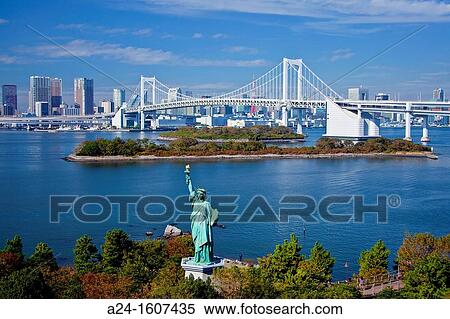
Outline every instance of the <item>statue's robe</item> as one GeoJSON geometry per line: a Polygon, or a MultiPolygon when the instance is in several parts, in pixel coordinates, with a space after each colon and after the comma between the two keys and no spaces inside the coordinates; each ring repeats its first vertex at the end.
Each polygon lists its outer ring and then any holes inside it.
{"type": "Polygon", "coordinates": [[[191,223],[192,236],[195,247],[195,255],[194,257],[195,263],[202,264],[208,264],[213,262],[213,236],[212,227],[217,222],[218,214],[217,210],[212,208],[210,203],[207,201],[202,201],[195,198],[195,194],[191,194],[190,199],[193,205],[193,210],[190,217],[191,223]]]}

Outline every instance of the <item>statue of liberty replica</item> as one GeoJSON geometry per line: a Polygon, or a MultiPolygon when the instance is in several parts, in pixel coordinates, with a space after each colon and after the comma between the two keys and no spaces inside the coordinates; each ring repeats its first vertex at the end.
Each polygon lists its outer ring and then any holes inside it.
{"type": "Polygon", "coordinates": [[[218,222],[218,211],[212,207],[210,203],[207,199],[207,193],[205,189],[201,188],[194,188],[192,184],[190,173],[190,167],[188,163],[185,172],[186,183],[189,191],[189,200],[192,204],[192,212],[190,217],[192,238],[194,243],[195,249],[194,257],[184,258],[182,261],[182,266],[185,270],[186,277],[192,275],[197,278],[205,279],[210,276],[214,268],[223,266],[223,260],[214,256],[213,249],[213,236],[212,227],[218,222]]]}

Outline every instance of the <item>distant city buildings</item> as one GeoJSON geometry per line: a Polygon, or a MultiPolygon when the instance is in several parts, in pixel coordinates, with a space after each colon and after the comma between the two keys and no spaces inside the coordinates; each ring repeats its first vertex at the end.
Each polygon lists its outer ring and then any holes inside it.
{"type": "Polygon", "coordinates": [[[382,93],[377,93],[375,97],[375,100],[378,101],[386,101],[390,100],[390,94],[382,93]]]}
{"type": "Polygon", "coordinates": [[[36,102],[45,102],[49,103],[51,95],[50,86],[50,78],[43,76],[30,76],[29,95],[29,106],[28,108],[30,113],[36,113],[36,102]]]}
{"type": "Polygon", "coordinates": [[[50,115],[49,110],[49,103],[47,102],[35,102],[35,113],[37,117],[41,117],[50,115]]]}
{"type": "Polygon", "coordinates": [[[50,101],[50,106],[51,110],[50,114],[55,115],[59,115],[60,113],[60,105],[61,105],[63,101],[62,94],[62,79],[58,78],[51,78],[50,81],[50,92],[51,96],[50,101]]]}
{"type": "Polygon", "coordinates": [[[114,110],[117,111],[122,105],[125,101],[125,90],[116,88],[117,89],[113,89],[113,100],[114,110]]]}
{"type": "Polygon", "coordinates": [[[94,114],[94,83],[93,79],[81,78],[75,78],[74,81],[74,104],[80,106],[80,115],[90,115],[94,114]]]}
{"type": "Polygon", "coordinates": [[[2,85],[2,102],[0,110],[0,115],[8,116],[12,116],[16,114],[17,112],[17,89],[16,85],[2,85]]]}
{"type": "Polygon", "coordinates": [[[443,102],[445,99],[445,93],[443,89],[441,88],[435,88],[437,89],[433,90],[433,100],[439,102],[443,102]]]}
{"type": "Polygon", "coordinates": [[[65,105],[60,109],[62,110],[61,115],[66,116],[79,116],[80,114],[80,106],[76,105],[70,105],[72,106],[65,105]]]}
{"type": "Polygon", "coordinates": [[[369,100],[369,91],[361,86],[360,87],[350,88],[348,90],[348,99],[351,100],[369,100]]]}
{"type": "Polygon", "coordinates": [[[116,104],[112,101],[108,100],[103,100],[100,102],[100,106],[98,108],[96,113],[114,113],[115,105],[116,104]]]}

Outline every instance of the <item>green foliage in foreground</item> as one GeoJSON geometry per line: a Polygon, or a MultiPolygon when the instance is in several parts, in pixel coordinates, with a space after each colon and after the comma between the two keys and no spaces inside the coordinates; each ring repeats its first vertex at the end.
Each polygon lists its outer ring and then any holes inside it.
{"type": "Polygon", "coordinates": [[[290,128],[284,127],[254,126],[250,127],[239,128],[227,127],[214,127],[210,128],[206,127],[200,128],[186,127],[180,128],[175,131],[161,133],[161,136],[175,138],[191,138],[203,140],[228,140],[232,139],[239,140],[244,140],[242,139],[253,141],[281,139],[299,139],[303,138],[303,135],[294,133],[290,128]]]}
{"type": "MultiPolygon", "coordinates": [[[[308,255],[303,254],[298,238],[294,236],[275,247],[273,252],[259,259],[258,265],[254,266],[240,264],[216,270],[210,280],[204,281],[184,277],[184,272],[180,265],[180,258],[189,256],[193,254],[192,240],[189,236],[163,240],[152,240],[134,241],[122,230],[114,229],[106,233],[101,255],[89,236],[84,235],[76,241],[74,252],[74,266],[58,267],[50,246],[40,242],[30,257],[23,256],[21,239],[17,236],[0,251],[0,298],[209,298],[361,298],[357,281],[338,283],[332,283],[332,270],[336,259],[319,243],[315,243],[308,255]]],[[[406,235],[398,254],[399,264],[402,271],[404,288],[399,291],[386,288],[376,298],[444,298],[450,296],[450,236],[437,237],[427,234],[406,235]]],[[[369,249],[361,253],[359,276],[370,282],[370,276],[387,272],[389,251],[382,241],[378,241],[369,249]]]]}
{"type": "Polygon", "coordinates": [[[86,141],[80,144],[75,151],[76,156],[135,156],[142,155],[165,156],[181,156],[185,155],[198,156],[229,155],[261,155],[265,154],[294,155],[335,154],[341,153],[362,154],[378,153],[417,152],[421,152],[430,151],[431,149],[427,147],[407,141],[399,139],[392,140],[384,138],[378,138],[354,144],[353,142],[327,138],[320,138],[314,147],[285,147],[269,146],[262,142],[255,141],[243,142],[239,142],[229,141],[221,143],[207,142],[209,143],[199,143],[195,138],[189,137],[184,137],[173,141],[168,145],[158,145],[146,139],[134,140],[124,140],[117,138],[111,140],[99,139],[92,141],[86,141]]]}

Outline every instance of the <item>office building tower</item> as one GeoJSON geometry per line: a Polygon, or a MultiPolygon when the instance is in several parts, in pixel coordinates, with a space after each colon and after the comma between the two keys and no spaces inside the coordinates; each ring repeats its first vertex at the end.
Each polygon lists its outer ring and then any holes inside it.
{"type": "Polygon", "coordinates": [[[51,78],[50,81],[50,92],[51,96],[50,101],[51,112],[50,113],[54,115],[60,114],[59,110],[60,106],[62,103],[62,79],[56,78],[51,78]]]}
{"type": "Polygon", "coordinates": [[[50,78],[42,76],[30,76],[29,97],[29,112],[36,113],[35,111],[36,102],[50,102],[51,93],[50,90],[50,78]]]}
{"type": "Polygon", "coordinates": [[[125,101],[125,90],[116,88],[117,89],[113,89],[113,97],[114,109],[115,111],[119,110],[119,109],[125,101]]]}
{"type": "Polygon", "coordinates": [[[35,102],[35,113],[37,117],[49,116],[49,103],[47,102],[35,102]]]}
{"type": "Polygon", "coordinates": [[[348,90],[348,99],[351,100],[369,100],[369,91],[361,86],[362,87],[350,88],[348,90]]]}
{"type": "Polygon", "coordinates": [[[385,93],[377,93],[376,97],[375,95],[375,100],[378,101],[386,101],[390,100],[390,95],[385,93]]]}
{"type": "Polygon", "coordinates": [[[115,104],[112,101],[108,100],[102,100],[100,104],[100,110],[103,110],[100,112],[99,110],[98,113],[113,113],[115,108],[115,104]]]}
{"type": "Polygon", "coordinates": [[[443,102],[445,99],[445,93],[443,89],[441,88],[435,88],[437,89],[433,90],[433,100],[437,102],[443,102]]]}
{"type": "Polygon", "coordinates": [[[80,107],[80,115],[89,115],[94,114],[94,83],[93,79],[81,78],[75,78],[74,81],[74,103],[80,107]]]}
{"type": "Polygon", "coordinates": [[[16,114],[17,112],[17,89],[16,85],[2,85],[2,102],[1,106],[0,114],[6,116],[11,116],[16,114]]]}

